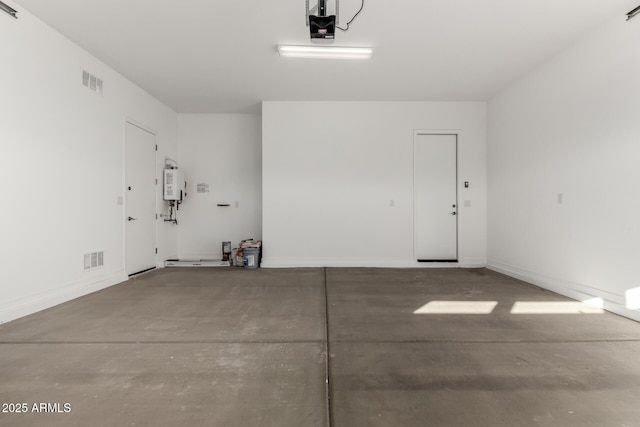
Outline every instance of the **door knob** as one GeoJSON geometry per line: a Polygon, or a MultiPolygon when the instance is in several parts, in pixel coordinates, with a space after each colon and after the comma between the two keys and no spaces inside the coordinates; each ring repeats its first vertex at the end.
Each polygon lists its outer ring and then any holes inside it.
{"type": "Polygon", "coordinates": [[[133,221],[138,219],[136,218],[134,218],[130,216],[128,217],[128,221],[133,221]]]}
{"type": "Polygon", "coordinates": [[[454,211],[454,212],[451,213],[451,215],[455,215],[454,216],[458,214],[454,211]]]}

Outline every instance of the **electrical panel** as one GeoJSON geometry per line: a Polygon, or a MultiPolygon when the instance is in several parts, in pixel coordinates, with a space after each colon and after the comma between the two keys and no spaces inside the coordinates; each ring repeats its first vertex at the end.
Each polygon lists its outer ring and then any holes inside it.
{"type": "Polygon", "coordinates": [[[164,169],[164,186],[163,199],[166,201],[178,201],[182,200],[182,185],[183,181],[182,176],[178,168],[174,168],[172,169],[164,169]]]}

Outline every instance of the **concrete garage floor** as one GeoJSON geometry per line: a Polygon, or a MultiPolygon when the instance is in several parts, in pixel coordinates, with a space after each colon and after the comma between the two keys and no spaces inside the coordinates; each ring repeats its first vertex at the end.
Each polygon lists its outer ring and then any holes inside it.
{"type": "Polygon", "coordinates": [[[484,269],[259,269],[186,268],[157,270],[134,278],[125,283],[0,326],[0,402],[6,412],[26,404],[26,413],[0,412],[0,426],[164,426],[187,425],[226,426],[534,426],[627,427],[640,426],[640,324],[608,313],[579,313],[592,310],[575,305],[568,299],[484,269]]]}

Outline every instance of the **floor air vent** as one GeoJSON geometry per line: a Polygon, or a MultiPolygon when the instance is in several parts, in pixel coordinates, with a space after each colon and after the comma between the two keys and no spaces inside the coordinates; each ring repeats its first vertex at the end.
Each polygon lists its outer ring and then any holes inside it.
{"type": "Polygon", "coordinates": [[[104,265],[104,251],[95,252],[89,253],[84,254],[84,271],[89,270],[101,267],[104,265]]]}
{"type": "Polygon", "coordinates": [[[87,88],[97,93],[102,94],[103,83],[102,80],[83,69],[82,76],[82,85],[87,88]]]}

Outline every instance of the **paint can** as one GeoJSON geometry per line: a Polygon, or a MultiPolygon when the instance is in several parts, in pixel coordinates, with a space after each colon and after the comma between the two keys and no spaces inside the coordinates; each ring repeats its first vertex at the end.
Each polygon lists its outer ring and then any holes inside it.
{"type": "Polygon", "coordinates": [[[259,258],[260,248],[243,248],[243,261],[244,267],[250,269],[254,269],[259,267],[259,262],[260,262],[259,258]]]}

